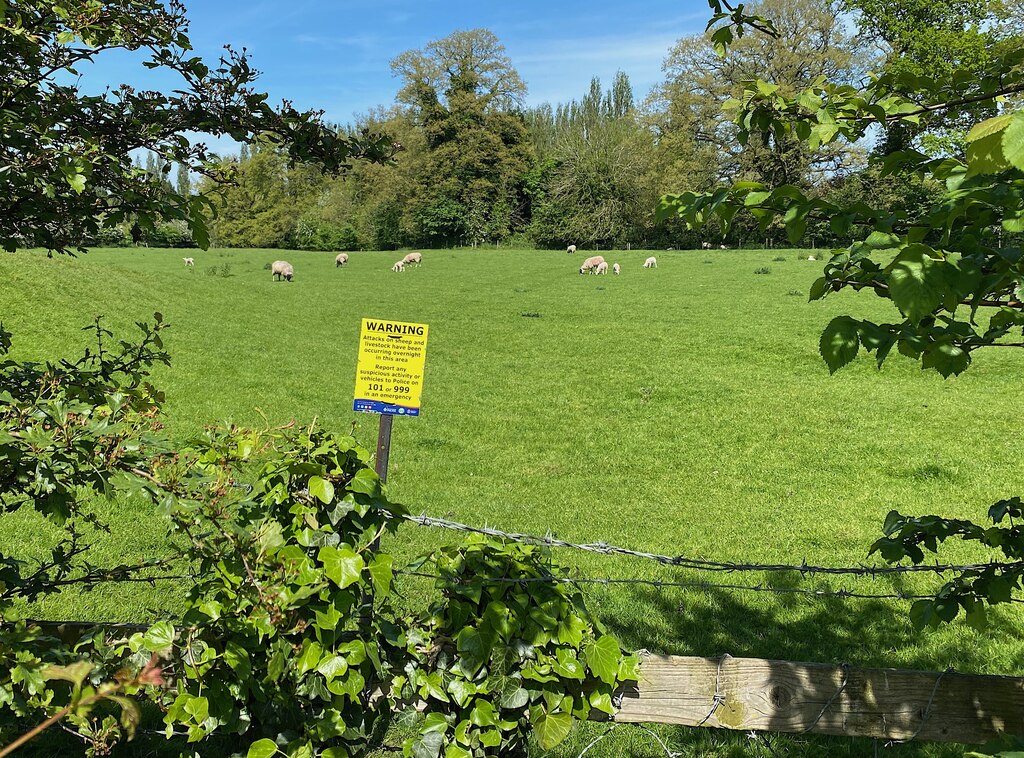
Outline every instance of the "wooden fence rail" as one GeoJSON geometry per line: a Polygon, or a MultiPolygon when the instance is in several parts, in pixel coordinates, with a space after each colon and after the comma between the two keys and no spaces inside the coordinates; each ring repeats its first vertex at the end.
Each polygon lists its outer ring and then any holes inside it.
{"type": "Polygon", "coordinates": [[[729,657],[718,659],[651,655],[645,658],[638,688],[625,692],[616,721],[714,727],[735,730],[798,733],[806,732],[903,740],[951,741],[972,744],[985,742],[1004,733],[1024,735],[1024,678],[853,667],[729,657]]]}

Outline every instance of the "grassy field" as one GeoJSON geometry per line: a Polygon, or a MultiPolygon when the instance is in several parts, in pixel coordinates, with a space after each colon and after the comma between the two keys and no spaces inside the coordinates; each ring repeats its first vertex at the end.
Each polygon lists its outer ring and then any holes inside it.
{"type": "MultiPolygon", "coordinates": [[[[647,251],[604,253],[624,267],[621,276],[579,276],[580,255],[533,251],[426,251],[423,267],[392,274],[393,253],[353,253],[347,268],[335,270],[332,254],[251,250],[197,252],[194,272],[183,267],[181,250],[99,250],[78,259],[50,259],[34,254],[0,255],[0,319],[15,335],[14,356],[35,359],[70,354],[88,338],[80,329],[99,313],[117,331],[160,310],[173,326],[166,339],[174,367],[157,371],[171,433],[184,439],[211,422],[264,423],[316,417],[329,428],[350,428],[369,446],[376,435],[376,418],[351,411],[359,320],[368,316],[431,324],[422,417],[395,422],[390,481],[392,495],[416,512],[581,541],[602,540],[643,550],[738,561],[839,564],[863,561],[889,509],[981,519],[991,501],[1020,492],[1019,357],[1010,350],[981,354],[965,377],[947,381],[897,357],[880,372],[865,358],[831,378],[817,353],[818,335],[836,312],[890,318],[892,306],[872,296],[843,295],[809,305],[805,293],[822,268],[799,251],[659,251],[657,270],[641,269],[647,251]],[[295,265],[294,283],[274,283],[266,264],[283,256],[295,265]]],[[[902,602],[834,600],[723,590],[596,589],[587,592],[593,607],[628,647],[680,654],[752,656],[1021,675],[1024,671],[1019,612],[1000,612],[984,634],[958,625],[937,632],[915,633],[902,602]]],[[[92,593],[51,599],[32,612],[54,618],[145,620],[180,608],[183,587],[109,586],[92,593]]],[[[121,561],[168,551],[162,525],[131,502],[102,506],[114,533],[102,539],[96,555],[121,561]]],[[[689,581],[708,577],[671,572],[624,559],[561,552],[558,557],[583,575],[689,581]]],[[[660,730],[684,755],[770,755],[761,744],[704,730],[660,730]]],[[[52,527],[26,513],[0,521],[2,551],[30,556],[52,527]]],[[[790,754],[871,755],[870,741],[778,739],[790,754]]],[[[653,739],[622,730],[587,755],[659,755],[653,739]]],[[[806,581],[800,587],[876,591],[925,589],[930,582],[806,581]]],[[[393,548],[404,556],[459,538],[409,526],[393,548]]],[[[794,585],[794,577],[728,576],[726,583],[794,585]]],[[[906,746],[889,750],[894,755],[953,755],[949,749],[906,746]]],[[[583,729],[561,755],[577,755],[593,732],[583,729]]],[[[412,603],[426,590],[412,587],[412,603]]]]}

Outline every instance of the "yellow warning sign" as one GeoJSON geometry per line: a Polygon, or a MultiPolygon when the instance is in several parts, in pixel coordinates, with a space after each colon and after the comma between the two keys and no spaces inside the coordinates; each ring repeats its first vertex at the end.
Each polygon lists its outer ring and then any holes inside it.
{"type": "Polygon", "coordinates": [[[428,325],[363,318],[361,328],[355,388],[354,410],[382,414],[419,416],[424,371],[428,325]]]}

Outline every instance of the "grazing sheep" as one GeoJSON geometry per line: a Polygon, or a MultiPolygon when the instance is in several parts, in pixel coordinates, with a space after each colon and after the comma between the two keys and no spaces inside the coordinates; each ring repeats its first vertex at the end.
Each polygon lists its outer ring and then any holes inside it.
{"type": "Polygon", "coordinates": [[[405,266],[404,261],[400,260],[392,266],[392,271],[397,272],[404,272],[405,266]]]}
{"type": "Polygon", "coordinates": [[[711,243],[704,240],[701,244],[702,249],[708,250],[713,248],[711,247],[713,247],[711,243]]]}
{"type": "Polygon", "coordinates": [[[604,262],[603,256],[598,255],[596,256],[591,256],[584,261],[579,270],[579,274],[583,274],[596,268],[600,263],[604,262]]]}
{"type": "Polygon", "coordinates": [[[191,257],[185,257],[184,259],[183,257],[184,265],[187,267],[194,268],[194,259],[191,257]]]}
{"type": "Polygon", "coordinates": [[[401,261],[406,265],[415,263],[417,265],[421,265],[422,261],[422,253],[413,251],[406,255],[401,261]]]}
{"type": "Polygon", "coordinates": [[[815,261],[818,259],[813,255],[811,255],[807,257],[808,262],[809,261],[815,261]]]}
{"type": "Polygon", "coordinates": [[[727,245],[724,244],[724,243],[719,246],[719,248],[722,250],[726,250],[728,249],[727,245]]]}
{"type": "Polygon", "coordinates": [[[577,248],[575,244],[570,244],[567,248],[567,253],[569,254],[573,254],[577,252],[577,248]]]}
{"type": "Polygon", "coordinates": [[[655,257],[651,256],[646,259],[643,265],[643,268],[653,268],[657,267],[657,262],[655,257]]]}
{"type": "Polygon", "coordinates": [[[348,253],[339,253],[336,258],[336,267],[346,266],[349,257],[348,253]]]}
{"type": "Polygon", "coordinates": [[[286,261],[280,260],[273,262],[271,268],[272,272],[272,276],[275,280],[280,281],[284,279],[291,282],[295,273],[292,265],[286,261]]]}
{"type": "Polygon", "coordinates": [[[621,268],[619,264],[618,263],[614,263],[612,267],[613,274],[616,275],[620,274],[621,268]]]}
{"type": "Polygon", "coordinates": [[[607,274],[608,270],[608,265],[606,261],[602,261],[596,266],[595,273],[599,275],[607,274]]]}

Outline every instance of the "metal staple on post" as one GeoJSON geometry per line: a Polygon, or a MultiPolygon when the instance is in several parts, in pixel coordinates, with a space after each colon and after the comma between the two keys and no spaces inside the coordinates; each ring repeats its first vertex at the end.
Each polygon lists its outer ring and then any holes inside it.
{"type": "Polygon", "coordinates": [[[732,658],[731,654],[725,653],[718,659],[715,677],[715,691],[711,708],[706,716],[694,726],[698,727],[703,726],[716,712],[719,707],[725,702],[726,698],[725,694],[721,692],[720,680],[723,663],[728,659],[732,658]]]}

